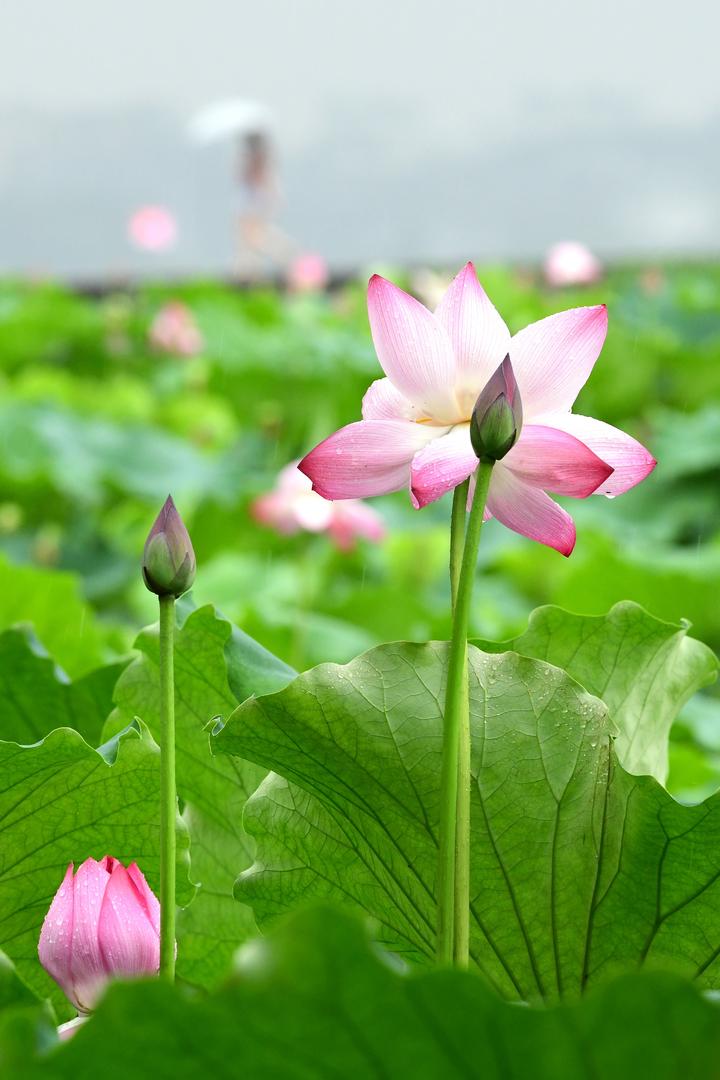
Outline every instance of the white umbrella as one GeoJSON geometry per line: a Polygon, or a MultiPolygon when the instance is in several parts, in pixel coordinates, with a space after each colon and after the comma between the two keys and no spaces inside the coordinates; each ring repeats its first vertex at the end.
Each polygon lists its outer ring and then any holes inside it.
{"type": "Polygon", "coordinates": [[[192,117],[188,128],[191,139],[201,143],[214,142],[235,136],[260,132],[267,132],[272,125],[272,115],[269,109],[260,103],[242,99],[228,99],[213,104],[201,110],[192,117]]]}

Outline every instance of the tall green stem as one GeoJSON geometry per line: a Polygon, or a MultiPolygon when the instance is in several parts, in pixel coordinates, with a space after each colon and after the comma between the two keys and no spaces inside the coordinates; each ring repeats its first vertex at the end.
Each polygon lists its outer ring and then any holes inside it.
{"type": "Polygon", "coordinates": [[[161,733],[160,757],[161,775],[160,836],[160,901],[161,913],[160,936],[160,976],[173,981],[175,973],[176,858],[176,781],[175,772],[174,645],[175,598],[171,596],[159,596],[160,618],[159,656],[160,662],[160,711],[161,733]]]}
{"type": "MultiPolygon", "coordinates": [[[[462,954],[465,941],[469,949],[469,861],[463,857],[463,839],[470,834],[469,800],[464,797],[464,792],[469,791],[471,782],[470,762],[470,735],[467,667],[465,662],[462,680],[464,698],[461,710],[461,721],[459,734],[457,806],[456,815],[455,872],[456,882],[453,921],[454,955],[462,954]],[[462,872],[466,867],[467,875],[463,877],[462,872]]],[[[454,489],[451,520],[450,573],[452,609],[454,614],[456,605],[465,539],[465,530],[469,485],[469,479],[454,489]]],[[[461,957],[455,961],[463,966],[461,957]]]]}
{"type": "Polygon", "coordinates": [[[469,486],[469,479],[454,488],[451,518],[450,561],[451,602],[453,613],[456,603],[464,544],[466,511],[469,486]]]}
{"type": "Polygon", "coordinates": [[[440,799],[440,842],[439,846],[437,956],[439,962],[464,967],[468,962],[469,936],[470,789],[470,741],[467,660],[467,634],[479,543],[493,462],[481,461],[477,469],[475,491],[467,526],[459,576],[453,578],[459,544],[457,534],[460,520],[459,496],[454,500],[451,541],[451,582],[454,600],[452,635],[449,654],[443,732],[443,750],[440,799]]]}

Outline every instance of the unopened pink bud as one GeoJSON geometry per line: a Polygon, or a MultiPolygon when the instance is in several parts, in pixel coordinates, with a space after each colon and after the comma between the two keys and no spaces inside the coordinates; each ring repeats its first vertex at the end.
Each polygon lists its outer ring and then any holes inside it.
{"type": "Polygon", "coordinates": [[[473,449],[479,460],[496,461],[502,459],[516,443],[520,435],[523,417],[521,398],[510,359],[508,354],[480,393],[471,417],[470,438],[473,449]]]}
{"type": "Polygon", "coordinates": [[[143,578],[147,589],[158,595],[179,597],[189,589],[193,583],[196,571],[195,555],[189,535],[172,499],[169,495],[149,534],[144,547],[142,568],[143,578]]]}
{"type": "Polygon", "coordinates": [[[39,938],[38,953],[42,965],[58,984],[79,1013],[87,1013],[92,1010],[108,982],[113,978],[129,978],[156,974],[159,967],[160,906],[135,862],[126,869],[118,860],[106,855],[102,860],[87,859],[74,875],[71,863],[46,915],[39,938]]]}

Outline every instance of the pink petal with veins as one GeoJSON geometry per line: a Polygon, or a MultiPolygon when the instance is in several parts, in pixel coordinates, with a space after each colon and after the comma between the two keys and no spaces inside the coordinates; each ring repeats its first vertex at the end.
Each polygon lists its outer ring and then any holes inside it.
{"type": "Polygon", "coordinates": [[[525,419],[530,422],[543,413],[569,410],[589,376],[604,343],[607,331],[607,311],[604,305],[572,309],[551,316],[529,325],[514,336],[510,344],[510,357],[520,390],[525,419]]]}
{"type": "Polygon", "coordinates": [[[514,531],[555,549],[565,556],[569,556],[574,548],[576,536],[574,523],[569,514],[540,489],[527,484],[498,462],[493,471],[487,505],[491,514],[507,527],[514,531]]]}
{"type": "Polygon", "coordinates": [[[418,452],[413,459],[411,469],[411,495],[414,507],[419,509],[438,499],[448,491],[453,489],[471,475],[477,467],[478,461],[470,441],[470,424],[461,424],[451,429],[449,433],[437,439],[418,452]]]}
{"type": "Polygon", "coordinates": [[[93,1008],[107,980],[109,971],[105,965],[98,943],[98,928],[103,900],[111,874],[105,865],[113,863],[117,866],[117,861],[106,857],[100,863],[89,857],[79,868],[74,879],[74,914],[71,953],[71,966],[74,995],[79,1011],[88,1012],[93,1008]]]}
{"type": "Polygon", "coordinates": [[[73,992],[71,965],[74,905],[73,872],[73,864],[70,863],[61,884],[54,897],[43,923],[38,945],[38,954],[41,964],[64,992],[71,1002],[76,1005],[73,992]]]}
{"type": "Polygon", "coordinates": [[[127,872],[152,925],[159,936],[160,930],[160,904],[155,895],[148,885],[146,880],[137,863],[133,862],[128,868],[127,872]]]}
{"type": "Polygon", "coordinates": [[[107,886],[101,910],[98,929],[99,948],[107,970],[119,977],[150,975],[157,973],[159,966],[159,935],[127,871],[120,865],[114,869],[107,886]]]}
{"type": "Polygon", "coordinates": [[[519,441],[502,460],[503,465],[528,484],[562,495],[584,498],[590,495],[611,476],[613,469],[577,438],[550,426],[526,425],[522,429],[519,441]]]}
{"type": "Polygon", "coordinates": [[[469,262],[451,283],[435,313],[438,320],[446,329],[452,343],[456,360],[456,390],[463,412],[469,415],[479,393],[509,351],[511,333],[478,281],[474,266],[469,262]]]}
{"type": "Polygon", "coordinates": [[[379,419],[387,419],[412,420],[421,419],[420,410],[397,390],[388,377],[374,381],[364,395],[362,403],[362,415],[364,420],[379,419]]]}
{"type": "Polygon", "coordinates": [[[542,417],[542,424],[567,432],[581,441],[613,468],[612,474],[598,486],[597,494],[619,495],[638,484],[652,472],[657,463],[652,454],[639,442],[624,432],[597,419],[569,413],[553,413],[542,417]]]}
{"type": "Polygon", "coordinates": [[[361,498],[401,490],[409,484],[410,464],[415,454],[430,441],[443,435],[447,428],[394,420],[369,420],[353,423],[341,429],[322,442],[300,462],[299,469],[311,479],[314,490],[327,499],[361,498]]]}
{"type": "Polygon", "coordinates": [[[373,340],[380,363],[396,389],[417,408],[420,417],[429,417],[441,423],[450,423],[458,417],[454,388],[456,371],[455,359],[449,335],[438,319],[415,299],[387,280],[375,275],[370,280],[368,291],[368,312],[373,340]]]}

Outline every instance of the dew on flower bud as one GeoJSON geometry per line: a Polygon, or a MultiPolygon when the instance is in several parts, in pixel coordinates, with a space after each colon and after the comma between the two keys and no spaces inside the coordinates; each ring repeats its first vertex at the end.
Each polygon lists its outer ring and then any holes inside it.
{"type": "Polygon", "coordinates": [[[50,976],[55,980],[79,1013],[86,1014],[92,1011],[109,979],[156,974],[159,966],[159,903],[135,863],[127,869],[117,860],[104,859],[99,862],[89,857],[74,874],[73,864],[69,865],[44,921],[38,944],[38,957],[50,976]],[[78,907],[78,898],[86,897],[89,892],[96,898],[98,903],[78,907]],[[82,933],[82,947],[78,948],[76,930],[82,933]]]}

